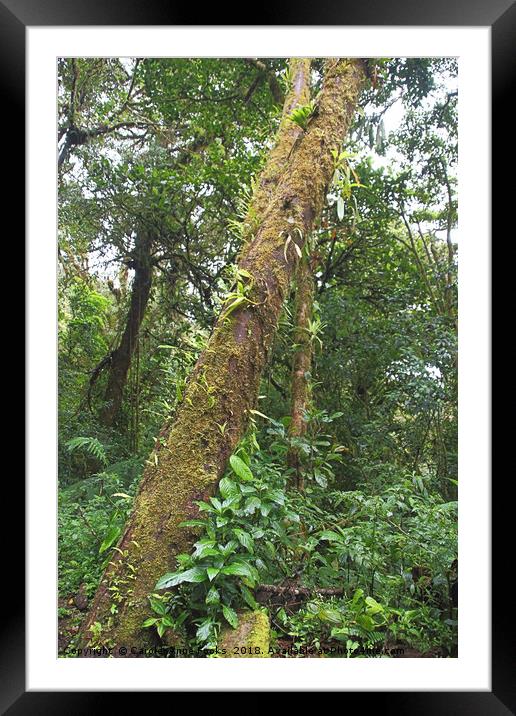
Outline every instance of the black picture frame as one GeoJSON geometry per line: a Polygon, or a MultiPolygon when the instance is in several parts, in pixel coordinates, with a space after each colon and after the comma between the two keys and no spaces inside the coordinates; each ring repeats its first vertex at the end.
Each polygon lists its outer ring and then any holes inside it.
{"type": "MultiPolygon", "coordinates": [[[[281,4],[253,6],[259,23],[235,22],[234,11],[225,13],[220,4],[202,5],[203,25],[257,24],[261,25],[490,26],[492,39],[492,142],[493,176],[501,176],[503,164],[512,165],[514,138],[508,137],[508,109],[515,86],[516,5],[510,0],[388,0],[380,4],[373,0],[335,3],[330,0],[320,0],[316,3],[290,0],[281,4]]],[[[5,206],[17,217],[17,236],[21,235],[25,211],[23,191],[24,182],[25,110],[25,29],[29,26],[104,25],[197,25],[200,6],[155,0],[75,0],[0,0],[0,82],[3,104],[4,139],[14,150],[4,197],[5,206]]],[[[359,708],[364,711],[429,714],[516,714],[516,641],[514,634],[509,578],[510,559],[507,548],[513,542],[510,514],[502,515],[502,488],[506,505],[506,484],[501,488],[502,479],[493,483],[493,502],[497,509],[493,539],[492,565],[499,578],[494,585],[492,605],[492,692],[359,692],[359,708]]],[[[25,613],[23,601],[24,569],[22,558],[22,529],[18,526],[15,539],[6,540],[4,546],[9,564],[4,573],[4,593],[9,596],[0,621],[0,708],[13,716],[24,714],[75,714],[91,712],[101,705],[109,708],[120,695],[112,692],[25,692],[25,613]]],[[[501,221],[511,203],[513,181],[497,183],[492,193],[492,215],[501,221]]],[[[10,475],[9,512],[17,512],[16,525],[24,522],[24,485],[10,475]]],[[[132,710],[145,700],[150,694],[131,694],[132,710]]],[[[11,239],[19,263],[22,240],[11,239]]],[[[347,693],[342,707],[348,709],[351,693],[347,693]]]]}

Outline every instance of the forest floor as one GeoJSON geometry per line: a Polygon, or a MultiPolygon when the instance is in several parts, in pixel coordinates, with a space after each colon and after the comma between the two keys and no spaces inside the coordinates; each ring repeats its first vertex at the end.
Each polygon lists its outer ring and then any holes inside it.
{"type": "Polygon", "coordinates": [[[71,641],[78,631],[81,623],[84,617],[87,606],[87,601],[79,601],[79,607],[77,604],[77,595],[72,595],[67,598],[59,597],[58,604],[59,608],[58,627],[58,653],[61,657],[65,652],[71,641]]]}
{"type": "MultiPolygon", "coordinates": [[[[80,590],[75,594],[66,598],[60,597],[58,602],[59,606],[58,631],[58,656],[64,656],[69,644],[76,635],[88,607],[88,601],[84,593],[80,590]]],[[[273,647],[275,652],[270,658],[342,658],[346,655],[342,653],[343,646],[337,642],[329,642],[321,643],[319,650],[297,649],[294,638],[285,637],[277,639],[273,647]]],[[[442,658],[448,656],[438,648],[428,652],[421,652],[405,644],[388,643],[384,645],[382,652],[375,656],[376,659],[385,654],[391,658],[442,658]]]]}

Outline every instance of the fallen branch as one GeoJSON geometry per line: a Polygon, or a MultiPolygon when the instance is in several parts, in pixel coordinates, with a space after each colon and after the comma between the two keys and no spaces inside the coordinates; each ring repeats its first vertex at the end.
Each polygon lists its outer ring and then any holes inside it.
{"type": "Polygon", "coordinates": [[[292,585],[285,586],[273,585],[260,585],[256,588],[255,597],[256,601],[261,604],[290,606],[299,604],[308,599],[314,597],[322,597],[339,596],[343,594],[343,588],[326,588],[314,589],[292,585]]]}

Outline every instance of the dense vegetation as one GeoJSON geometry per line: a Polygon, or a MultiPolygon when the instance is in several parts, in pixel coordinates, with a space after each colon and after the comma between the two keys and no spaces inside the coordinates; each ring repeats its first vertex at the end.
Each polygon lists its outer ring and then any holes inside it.
{"type": "MultiPolygon", "coordinates": [[[[457,253],[452,234],[456,225],[457,93],[455,60],[402,58],[365,61],[365,78],[350,130],[331,151],[332,179],[308,237],[298,228],[283,237],[284,262],[297,262],[256,396],[249,395],[244,432],[223,462],[224,474],[215,491],[196,496],[197,514],[186,514],[181,527],[195,535],[193,547],[177,554],[147,598],[148,616],[140,625],[155,645],[179,645],[202,657],[214,652],[225,628],[236,629],[245,609],[265,611],[271,623],[271,650],[331,649],[340,656],[388,656],[390,649],[403,648],[406,655],[455,656],[457,639],[457,253]]],[[[156,464],[175,418],[196,389],[209,410],[219,400],[214,380],[196,366],[221,315],[221,332],[244,311],[260,311],[252,275],[237,260],[258,234],[267,205],[260,193],[260,172],[276,182],[270,159],[274,140],[291,134],[291,144],[275,171],[287,182],[292,163],[325,111],[318,106],[326,62],[313,59],[307,97],[286,108],[301,64],[286,60],[144,59],[62,59],[59,64],[59,606],[61,653],[80,643],[79,626],[91,605],[104,569],[127,549],[121,537],[141,486],[142,471],[156,464]]],[[[134,567],[129,562],[128,578],[110,583],[110,612],[116,620],[134,567]]],[[[109,647],[108,625],[93,618],[88,645],[109,647]]],[[[233,427],[213,413],[212,428],[223,444],[233,427]]],[[[173,469],[168,476],[172,501],[176,488],[173,469]]]]}

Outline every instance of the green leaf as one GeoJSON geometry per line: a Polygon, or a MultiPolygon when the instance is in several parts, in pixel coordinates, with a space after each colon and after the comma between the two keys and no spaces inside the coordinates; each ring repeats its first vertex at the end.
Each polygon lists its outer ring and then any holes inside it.
{"type": "Polygon", "coordinates": [[[246,501],[244,510],[246,514],[252,514],[259,508],[261,504],[261,500],[256,496],[252,496],[246,501]]]}
{"type": "Polygon", "coordinates": [[[199,626],[196,633],[197,638],[201,641],[206,641],[210,638],[212,631],[213,625],[213,621],[210,619],[205,619],[199,626]]]}
{"type": "Polygon", "coordinates": [[[229,542],[224,545],[218,545],[218,549],[220,554],[224,557],[226,557],[230,554],[234,552],[236,547],[237,547],[237,542],[234,540],[230,540],[229,542]]]}
{"type": "Polygon", "coordinates": [[[249,412],[252,414],[257,415],[269,421],[274,423],[274,420],[273,420],[269,417],[261,412],[257,410],[251,409],[249,412]]]}
{"type": "Polygon", "coordinates": [[[224,318],[228,318],[239,306],[248,301],[248,299],[244,296],[239,296],[234,299],[232,303],[226,308],[224,314],[224,318]]]}
{"type": "Polygon", "coordinates": [[[235,528],[233,532],[239,541],[249,552],[253,552],[254,548],[254,542],[252,538],[248,533],[241,529],[235,528]]]}
{"type": "Polygon", "coordinates": [[[330,609],[321,609],[318,615],[321,620],[331,622],[329,623],[341,624],[343,620],[342,615],[339,611],[330,609]]]}
{"type": "Polygon", "coordinates": [[[151,597],[150,596],[149,600],[151,607],[155,613],[159,614],[160,616],[164,616],[166,613],[166,607],[164,603],[158,599],[151,597]]]}
{"type": "Polygon", "coordinates": [[[197,519],[192,519],[194,520],[189,520],[181,522],[179,525],[181,527],[205,527],[207,523],[203,520],[197,519]]]}
{"type": "Polygon", "coordinates": [[[208,592],[208,593],[205,600],[206,604],[210,605],[217,604],[220,602],[220,595],[217,589],[213,586],[212,586],[208,592]]]}
{"type": "Polygon", "coordinates": [[[223,604],[222,608],[224,616],[230,625],[235,629],[238,625],[238,617],[235,611],[230,607],[223,604]]]}
{"type": "Polygon", "coordinates": [[[223,477],[219,484],[219,490],[222,496],[225,500],[233,498],[239,496],[240,492],[237,484],[227,477],[223,477]]]}
{"type": "Polygon", "coordinates": [[[208,567],[206,571],[209,579],[211,581],[219,574],[220,570],[220,569],[212,567],[208,567]]]}
{"type": "Polygon", "coordinates": [[[231,575],[244,576],[248,577],[253,578],[253,574],[251,568],[247,564],[239,562],[232,562],[221,569],[221,572],[227,575],[231,575]]]}
{"type": "Polygon", "coordinates": [[[196,558],[201,558],[207,556],[213,556],[218,555],[218,550],[214,549],[216,544],[214,540],[201,540],[195,544],[195,550],[192,556],[196,558]]]}
{"type": "Polygon", "coordinates": [[[279,490],[274,490],[267,493],[268,497],[277,504],[282,505],[285,503],[285,497],[284,493],[279,490]]]}
{"type": "Polygon", "coordinates": [[[121,533],[121,527],[117,526],[113,526],[109,528],[109,529],[99,549],[99,554],[101,554],[111,547],[115,542],[118,538],[121,533]]]}
{"type": "Polygon", "coordinates": [[[254,480],[253,474],[250,469],[243,460],[236,455],[232,455],[230,458],[230,464],[233,470],[237,476],[246,481],[254,480]]]}
{"type": "Polygon", "coordinates": [[[316,470],[314,475],[315,479],[315,480],[321,487],[326,488],[328,484],[328,482],[326,478],[320,471],[316,470]]]}
{"type": "Polygon", "coordinates": [[[384,611],[383,606],[378,603],[374,598],[369,596],[365,598],[366,605],[368,605],[368,609],[366,610],[368,615],[373,615],[384,611]]]}
{"type": "Polygon", "coordinates": [[[245,601],[250,608],[254,610],[258,608],[258,604],[249,588],[244,585],[241,585],[240,589],[243,597],[245,601]]]}
{"type": "Polygon", "coordinates": [[[162,577],[160,579],[157,583],[155,589],[162,589],[175,586],[184,582],[199,583],[205,580],[206,574],[206,570],[196,567],[191,569],[184,572],[174,573],[168,573],[162,577]]]}
{"type": "Polygon", "coordinates": [[[245,495],[248,494],[256,493],[257,489],[252,485],[246,484],[247,483],[243,483],[239,485],[240,492],[245,495]]]}
{"type": "Polygon", "coordinates": [[[217,498],[211,497],[210,500],[212,504],[218,512],[221,512],[222,510],[222,505],[220,501],[217,498]]]}
{"type": "Polygon", "coordinates": [[[272,507],[271,503],[262,502],[260,506],[260,511],[262,515],[262,516],[267,517],[270,512],[272,508],[272,507]]]}
{"type": "Polygon", "coordinates": [[[338,541],[342,541],[342,537],[336,533],[330,530],[327,530],[322,532],[319,536],[319,540],[324,540],[332,542],[338,541]]]}
{"type": "Polygon", "coordinates": [[[156,618],[147,618],[142,625],[143,628],[147,628],[152,626],[158,622],[158,619],[156,618]]]}

